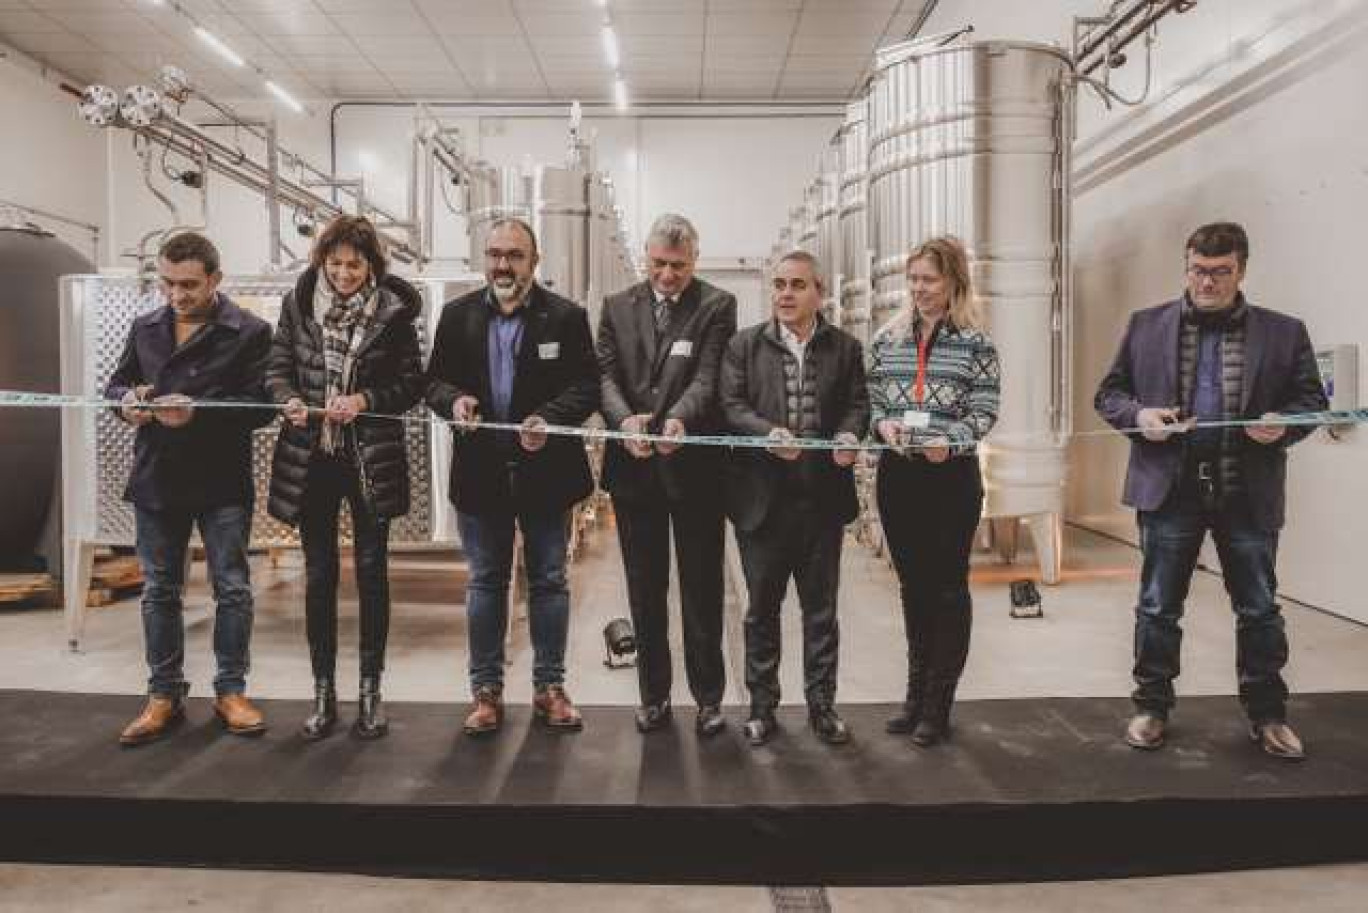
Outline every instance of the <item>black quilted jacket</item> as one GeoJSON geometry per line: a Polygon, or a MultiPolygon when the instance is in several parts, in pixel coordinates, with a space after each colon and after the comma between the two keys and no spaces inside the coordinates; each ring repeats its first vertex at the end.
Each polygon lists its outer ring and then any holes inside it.
{"type": "MultiPolygon", "coordinates": [[[[356,391],[367,395],[369,411],[401,416],[419,401],[425,387],[419,343],[414,323],[422,311],[422,297],[411,284],[392,274],[381,281],[375,328],[363,345],[356,371],[356,391]]],[[[326,379],[322,325],[312,306],[319,272],[312,267],[300,277],[294,290],[285,296],[266,371],[266,388],[274,401],[283,404],[296,396],[310,406],[324,406],[326,379]]],[[[358,455],[365,494],[379,518],[399,517],[409,511],[410,499],[404,425],[396,420],[360,417],[346,431],[358,455]]],[[[304,501],[310,456],[319,445],[321,417],[313,415],[305,429],[283,422],[274,453],[267,511],[274,517],[292,525],[298,522],[304,501]]]]}

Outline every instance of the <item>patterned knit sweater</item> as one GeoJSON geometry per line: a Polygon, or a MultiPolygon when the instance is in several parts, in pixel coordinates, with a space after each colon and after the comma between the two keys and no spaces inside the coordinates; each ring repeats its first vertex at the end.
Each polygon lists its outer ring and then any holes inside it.
{"type": "Polygon", "coordinates": [[[958,328],[947,319],[936,333],[928,353],[923,401],[919,404],[914,397],[919,333],[915,330],[884,328],[871,343],[868,379],[874,429],[884,419],[901,419],[908,410],[930,413],[930,426],[913,439],[938,436],[948,439],[958,453],[972,452],[997,422],[1000,399],[1000,365],[994,342],[982,331],[958,328]]]}

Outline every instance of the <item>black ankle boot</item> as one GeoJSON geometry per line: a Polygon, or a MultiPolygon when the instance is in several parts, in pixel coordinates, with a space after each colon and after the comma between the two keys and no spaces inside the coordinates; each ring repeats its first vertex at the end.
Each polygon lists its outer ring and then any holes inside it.
{"type": "Polygon", "coordinates": [[[380,677],[375,674],[361,677],[358,713],[352,732],[359,738],[368,739],[380,738],[387,733],[388,724],[383,712],[380,691],[380,677]]]}
{"type": "Polygon", "coordinates": [[[304,722],[301,728],[301,735],[307,740],[313,741],[321,739],[330,734],[337,720],[337,704],[334,680],[330,677],[315,679],[315,695],[312,713],[304,722]]]}
{"type": "Polygon", "coordinates": [[[936,683],[928,686],[922,717],[911,733],[911,742],[920,747],[930,747],[948,740],[951,734],[950,713],[953,704],[957,682],[950,683],[936,683]]]}
{"type": "Polygon", "coordinates": [[[902,705],[898,714],[886,720],[885,729],[887,733],[902,735],[912,733],[921,721],[921,703],[908,701],[902,705]]]}

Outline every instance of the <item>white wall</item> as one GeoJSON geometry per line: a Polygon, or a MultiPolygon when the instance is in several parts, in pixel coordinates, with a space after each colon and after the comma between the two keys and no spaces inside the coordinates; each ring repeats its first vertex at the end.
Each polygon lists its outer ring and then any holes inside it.
{"type": "MultiPolygon", "coordinates": [[[[0,199],[35,207],[78,221],[105,227],[107,172],[104,139],[77,119],[75,100],[61,91],[56,85],[23,65],[0,58],[0,111],[4,111],[4,139],[0,143],[0,199]]],[[[38,222],[94,261],[91,232],[38,218],[38,222]]]]}
{"type": "MultiPolygon", "coordinates": [[[[1078,354],[1075,417],[1079,430],[1099,428],[1090,401],[1131,310],[1174,297],[1182,290],[1182,244],[1192,227],[1216,219],[1237,219],[1250,230],[1253,250],[1246,290],[1252,300],[1301,317],[1318,346],[1352,342],[1368,353],[1368,326],[1354,263],[1361,250],[1363,212],[1368,209],[1368,110],[1362,99],[1368,76],[1368,4],[1360,0],[1204,0],[1195,11],[1167,22],[1156,55],[1154,102],[1137,111],[1103,114],[1095,101],[1082,104],[1083,134],[1078,149],[1074,239],[1078,354]]],[[[1281,543],[1280,584],[1286,595],[1367,621],[1368,606],[1355,572],[1368,534],[1367,435],[1361,428],[1339,444],[1317,435],[1292,451],[1289,486],[1289,523],[1281,543]]],[[[1069,510],[1075,521],[1134,538],[1133,518],[1116,503],[1124,471],[1125,443],[1084,439],[1075,444],[1069,510]]],[[[1135,91],[1141,65],[1136,52],[1118,89],[1135,91]]]]}

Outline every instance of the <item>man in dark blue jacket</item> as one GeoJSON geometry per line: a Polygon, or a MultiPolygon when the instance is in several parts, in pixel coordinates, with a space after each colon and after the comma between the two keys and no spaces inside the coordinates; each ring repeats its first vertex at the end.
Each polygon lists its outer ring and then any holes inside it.
{"type": "Polygon", "coordinates": [[[1301,320],[1247,303],[1240,289],[1248,261],[1249,240],[1239,224],[1218,223],[1199,228],[1187,243],[1187,292],[1182,299],[1133,314],[1113,365],[1096,394],[1095,409],[1114,428],[1131,429],[1132,445],[1123,501],[1137,510],[1143,562],[1136,623],[1133,701],[1138,711],[1127,727],[1126,742],[1137,749],[1154,750],[1163,744],[1168,715],[1175,702],[1173,682],[1179,671],[1183,606],[1205,533],[1212,532],[1237,622],[1237,661],[1240,700],[1251,723],[1251,737],[1267,754],[1301,760],[1305,749],[1284,715],[1288,691],[1281,674],[1288,657],[1288,644],[1276,595],[1275,556],[1285,512],[1286,449],[1309,434],[1311,427],[1264,424],[1218,428],[1193,428],[1194,423],[1265,419],[1328,408],[1309,336],[1301,320]]]}
{"type": "Polygon", "coordinates": [[[244,697],[253,609],[247,554],[254,490],[251,453],[251,432],[275,417],[266,409],[195,408],[194,400],[265,403],[264,370],[272,336],[269,324],[243,310],[217,291],[221,278],[219,253],[211,242],[196,233],[183,233],[168,240],[159,253],[158,272],[167,304],[134,320],[122,355],[106,389],[106,397],[120,401],[119,416],[137,429],[134,463],[124,495],[135,507],[138,557],[146,580],[142,601],[146,656],[150,671],[148,703],[119,736],[124,745],[139,745],[159,738],[184,717],[184,696],[189,688],[183,676],[184,634],[182,597],[185,556],[193,526],[199,526],[217,606],[213,639],[217,664],[214,711],[230,733],[254,735],[265,730],[264,716],[244,697]]]}

